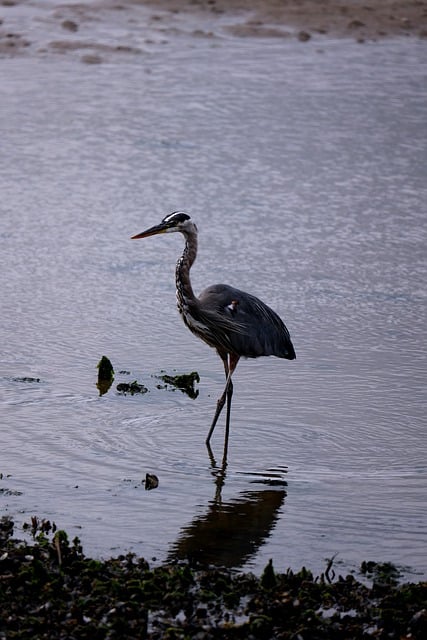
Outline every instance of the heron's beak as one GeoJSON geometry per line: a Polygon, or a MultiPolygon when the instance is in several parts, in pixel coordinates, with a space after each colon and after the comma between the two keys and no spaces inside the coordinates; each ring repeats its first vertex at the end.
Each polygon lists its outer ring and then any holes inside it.
{"type": "Polygon", "coordinates": [[[131,239],[139,239],[166,232],[168,228],[164,223],[160,223],[159,225],[156,225],[142,232],[131,237],[131,239]]]}

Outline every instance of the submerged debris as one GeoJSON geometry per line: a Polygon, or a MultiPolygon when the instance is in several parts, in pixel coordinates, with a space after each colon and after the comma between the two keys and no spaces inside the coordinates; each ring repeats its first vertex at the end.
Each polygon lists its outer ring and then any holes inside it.
{"type": "Polygon", "coordinates": [[[153,474],[146,473],[145,484],[145,489],[147,490],[151,490],[157,488],[159,484],[159,480],[157,476],[153,474]]]}
{"type": "Polygon", "coordinates": [[[42,531],[32,545],[13,539],[13,521],[6,517],[0,520],[0,603],[1,637],[18,639],[42,637],[49,628],[49,640],[100,638],[164,640],[195,638],[206,639],[298,639],[310,640],[361,638],[422,640],[427,634],[427,583],[409,584],[383,584],[381,588],[365,586],[352,576],[340,577],[331,583],[315,578],[309,570],[275,572],[270,561],[262,578],[223,569],[195,570],[183,563],[150,568],[146,561],[130,553],[102,561],[85,557],[78,537],[70,542],[65,531],[56,531],[51,538],[42,531]]]}
{"type": "Polygon", "coordinates": [[[111,362],[106,356],[102,356],[101,360],[99,361],[97,366],[98,370],[98,376],[97,387],[101,396],[105,394],[110,388],[113,382],[114,378],[114,370],[111,362]]]}
{"type": "Polygon", "coordinates": [[[118,384],[116,388],[118,392],[124,395],[128,393],[132,395],[139,393],[144,394],[148,392],[148,389],[144,385],[139,383],[135,380],[130,383],[123,382],[118,384]]]}
{"type": "MultiPolygon", "coordinates": [[[[153,376],[163,381],[164,385],[156,385],[158,389],[167,389],[172,388],[171,390],[179,389],[193,399],[197,398],[199,391],[194,388],[195,383],[200,381],[200,375],[196,372],[192,372],[188,374],[171,375],[164,373],[159,376],[153,376]]],[[[114,370],[110,360],[105,356],[102,357],[98,364],[98,379],[97,386],[101,396],[108,392],[114,380],[114,370]]],[[[116,388],[119,393],[123,395],[146,394],[149,390],[145,385],[135,380],[131,382],[121,382],[117,384],[116,388]]],[[[123,375],[130,375],[130,371],[123,369],[119,373],[123,375]]]]}
{"type": "Polygon", "coordinates": [[[4,487],[0,487],[0,495],[5,496],[18,496],[22,495],[22,492],[18,490],[10,489],[4,487]]]}
{"type": "MultiPolygon", "coordinates": [[[[22,495],[22,492],[18,490],[7,488],[9,487],[0,487],[0,496],[18,496],[22,495]]],[[[4,474],[0,472],[0,480],[2,480],[5,478],[9,479],[12,476],[9,474],[4,475],[4,474]]]]}
{"type": "Polygon", "coordinates": [[[195,383],[200,383],[200,377],[198,373],[194,371],[188,374],[181,374],[173,375],[163,374],[157,377],[162,380],[165,384],[173,387],[178,389],[187,394],[190,398],[195,399],[199,394],[199,390],[194,388],[195,383]]]}

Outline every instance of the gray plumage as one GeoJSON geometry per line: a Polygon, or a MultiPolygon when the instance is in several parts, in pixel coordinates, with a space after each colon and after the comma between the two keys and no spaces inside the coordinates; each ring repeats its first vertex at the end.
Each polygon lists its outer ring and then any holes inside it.
{"type": "Polygon", "coordinates": [[[223,284],[217,284],[206,288],[199,296],[198,300],[202,316],[204,308],[212,313],[209,323],[226,319],[228,331],[226,329],[227,345],[230,350],[242,357],[255,358],[262,356],[274,356],[289,359],[295,359],[295,354],[288,330],[279,316],[269,307],[256,297],[231,286],[223,284]]]}
{"type": "Polygon", "coordinates": [[[193,291],[190,278],[190,269],[196,258],[197,252],[197,228],[188,214],[178,211],[166,216],[161,223],[133,237],[135,239],[163,233],[180,232],[185,236],[185,247],[182,255],[177,261],[175,278],[178,309],[189,329],[210,346],[216,349],[223,362],[226,376],[226,385],[223,393],[217,404],[217,409],[206,442],[208,446],[218,418],[227,398],[226,443],[228,442],[229,421],[233,387],[231,377],[240,357],[256,358],[262,356],[274,356],[291,360],[295,358],[295,353],[289,332],[282,320],[271,308],[254,296],[226,284],[218,284],[206,287],[197,298],[193,291]]]}

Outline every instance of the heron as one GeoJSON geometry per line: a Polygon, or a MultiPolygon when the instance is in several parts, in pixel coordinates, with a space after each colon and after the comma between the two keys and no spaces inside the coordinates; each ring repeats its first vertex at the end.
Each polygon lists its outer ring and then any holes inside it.
{"type": "Polygon", "coordinates": [[[272,356],[292,360],[296,357],[289,331],[277,313],[255,296],[225,284],[212,285],[203,290],[198,297],[194,294],[190,277],[190,270],[197,256],[198,238],[198,228],[187,213],[180,211],[174,211],[157,224],[134,236],[130,239],[138,239],[165,233],[181,232],[185,240],[184,250],[176,265],[175,275],[177,306],[186,326],[197,336],[210,346],[216,350],[223,363],[226,381],[224,390],[217,402],[216,410],[206,440],[206,445],[210,450],[210,441],[222,409],[227,401],[225,442],[227,448],[230,421],[231,401],[233,393],[232,376],[241,357],[252,358],[263,356],[272,356]]]}

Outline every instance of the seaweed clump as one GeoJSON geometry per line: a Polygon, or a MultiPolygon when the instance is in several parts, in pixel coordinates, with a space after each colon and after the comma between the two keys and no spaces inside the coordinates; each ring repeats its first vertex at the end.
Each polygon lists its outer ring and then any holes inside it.
{"type": "Polygon", "coordinates": [[[56,530],[50,538],[45,527],[38,527],[39,532],[32,544],[13,539],[13,522],[6,516],[0,523],[0,637],[17,639],[45,637],[47,629],[50,640],[65,638],[81,639],[98,638],[165,640],[194,638],[207,639],[320,639],[375,638],[397,640],[403,638],[420,639],[425,637],[427,626],[426,604],[427,583],[397,585],[389,582],[383,583],[380,589],[362,584],[350,575],[331,582],[323,575],[316,578],[307,569],[275,573],[271,562],[263,578],[220,569],[201,570],[193,569],[187,564],[165,565],[151,569],[145,560],[131,553],[102,561],[85,557],[78,537],[71,542],[64,531],[56,530]]]}

